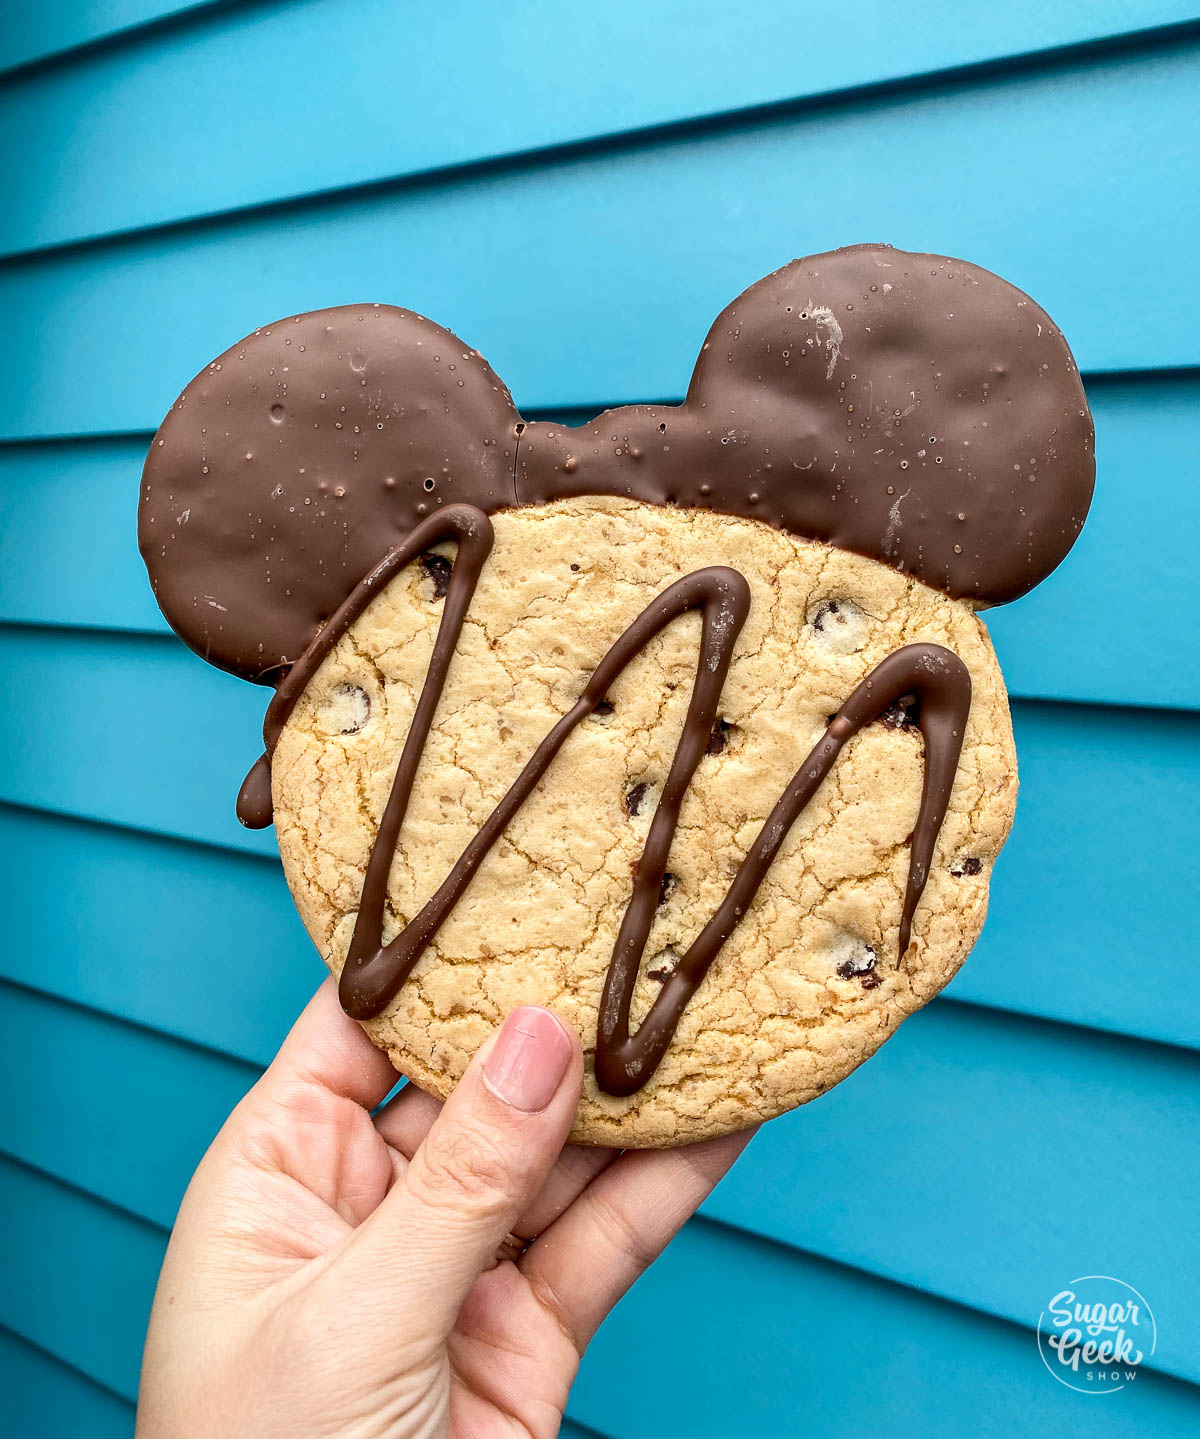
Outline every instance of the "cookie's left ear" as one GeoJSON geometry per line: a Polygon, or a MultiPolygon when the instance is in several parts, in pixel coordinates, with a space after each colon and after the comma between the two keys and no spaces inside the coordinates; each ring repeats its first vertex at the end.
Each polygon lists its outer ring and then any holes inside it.
{"type": "Polygon", "coordinates": [[[364,304],[302,314],[259,329],[218,357],[188,385],[158,430],[144,466],[138,538],[159,606],[180,636],[208,661],[248,679],[271,683],[304,651],[319,627],[381,558],[437,507],[459,500],[491,510],[514,501],[513,464],[519,418],[507,389],[480,355],[439,325],[396,307],[364,304]]]}

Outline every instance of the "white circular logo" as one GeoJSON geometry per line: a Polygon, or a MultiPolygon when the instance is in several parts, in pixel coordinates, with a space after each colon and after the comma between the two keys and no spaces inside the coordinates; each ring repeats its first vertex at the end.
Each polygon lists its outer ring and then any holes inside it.
{"type": "Polygon", "coordinates": [[[1153,1312],[1139,1291],[1113,1276],[1089,1275],[1072,1280],[1069,1285],[1055,1294],[1039,1317],[1037,1336],[1039,1352],[1049,1372],[1064,1385],[1084,1394],[1114,1394],[1136,1379],[1140,1365],[1154,1354],[1157,1336],[1153,1312]]]}

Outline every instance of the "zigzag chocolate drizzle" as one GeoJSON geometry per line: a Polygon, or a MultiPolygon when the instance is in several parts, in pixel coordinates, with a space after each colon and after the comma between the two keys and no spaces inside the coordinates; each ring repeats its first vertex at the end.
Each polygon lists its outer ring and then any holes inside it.
{"type": "Polygon", "coordinates": [[[388,945],[381,942],[388,876],[417,771],[468,609],[492,543],[492,526],[484,513],[470,505],[453,505],[424,520],[356,588],[281,682],[263,728],[267,751],[247,776],[238,800],[239,818],[255,828],[270,822],[269,758],[295,701],[340,637],[393,575],[430,545],[453,537],[458,543],[434,650],[368,864],[359,911],[340,982],[341,1005],[356,1020],[375,1018],[393,1000],[485,858],[580,722],[593,712],[620,673],[669,622],[692,609],[702,610],[703,626],[695,679],[684,726],[655,812],[605,982],[598,1015],[595,1073],[602,1090],[623,1097],[641,1089],[663,1059],[687,1004],[751,903],[788,833],[832,768],[846,741],[905,694],[916,693],[926,752],[925,774],[900,924],[898,960],[902,963],[957,769],[971,698],[970,674],[957,656],[937,644],[910,644],[890,655],[856,688],[795,774],[747,853],[718,909],[669,975],[637,1031],[629,1029],[632,997],[685,794],[711,734],[733,651],[749,610],[750,591],[743,575],[724,566],[700,569],[678,580],[652,601],[608,650],[573,706],[548,733],[423,909],[388,945]]]}

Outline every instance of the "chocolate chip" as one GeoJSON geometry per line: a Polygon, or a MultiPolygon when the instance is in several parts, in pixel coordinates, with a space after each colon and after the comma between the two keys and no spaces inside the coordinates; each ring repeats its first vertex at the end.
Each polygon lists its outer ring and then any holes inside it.
{"type": "Polygon", "coordinates": [[[869,635],[870,617],[853,601],[845,598],[823,600],[811,606],[807,614],[807,620],[816,643],[822,648],[836,654],[848,655],[862,649],[869,635]]]}
{"type": "Polygon", "coordinates": [[[432,582],[434,600],[444,598],[448,591],[452,567],[451,562],[443,556],[431,553],[423,553],[420,557],[420,564],[426,578],[432,582]]]}
{"type": "Polygon", "coordinates": [[[580,565],[577,563],[571,563],[569,567],[572,572],[580,572],[580,565]]]}
{"type": "Polygon", "coordinates": [[[594,707],[592,713],[594,717],[601,719],[605,719],[611,716],[614,712],[614,707],[611,702],[606,699],[601,699],[594,707]]]}
{"type": "Polygon", "coordinates": [[[713,726],[706,747],[705,753],[710,756],[718,755],[725,751],[729,742],[729,736],[735,727],[722,719],[718,719],[713,726]]]}
{"type": "Polygon", "coordinates": [[[369,696],[361,687],[351,684],[340,684],[333,690],[328,713],[336,725],[335,733],[346,735],[356,733],[364,727],[370,715],[371,705],[369,696]]]}
{"type": "Polygon", "coordinates": [[[642,811],[643,803],[653,787],[649,782],[639,782],[630,788],[625,794],[623,803],[627,814],[631,817],[637,817],[642,811]]]}
{"type": "Polygon", "coordinates": [[[919,727],[919,700],[914,694],[901,697],[881,713],[879,719],[889,730],[907,730],[919,727]]]}
{"type": "Polygon", "coordinates": [[[871,990],[879,986],[882,982],[882,976],[877,972],[873,971],[869,971],[859,976],[860,984],[864,990],[871,990]]]}
{"type": "Polygon", "coordinates": [[[678,887],[678,878],[670,872],[665,872],[661,880],[658,904],[661,908],[678,887]]]}
{"type": "MultiPolygon", "coordinates": [[[[875,968],[877,957],[872,947],[864,942],[858,945],[837,967],[837,975],[844,979],[861,978],[870,974],[875,968]]],[[[867,984],[866,980],[862,981],[869,987],[874,987],[880,980],[876,977],[873,984],[867,984]]]]}
{"type": "Polygon", "coordinates": [[[949,867],[949,871],[954,877],[975,876],[981,873],[983,868],[982,861],[976,857],[965,857],[954,861],[949,867]]]}
{"type": "Polygon", "coordinates": [[[680,957],[678,951],[672,946],[667,946],[651,960],[652,967],[647,970],[647,977],[660,982],[667,980],[676,970],[680,957]]]}

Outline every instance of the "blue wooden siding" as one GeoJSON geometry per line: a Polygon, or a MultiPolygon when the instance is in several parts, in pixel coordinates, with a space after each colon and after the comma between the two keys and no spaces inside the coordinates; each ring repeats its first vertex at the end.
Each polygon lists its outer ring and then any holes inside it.
{"type": "Polygon", "coordinates": [[[78,48],[149,37],[157,26],[189,13],[227,3],[231,0],[76,0],[72,3],[13,5],[6,12],[0,38],[0,72],[22,69],[58,58],[78,48]]]}
{"type": "Polygon", "coordinates": [[[151,601],[133,542],[136,476],[149,434],[183,383],[213,354],[265,319],[321,304],[373,297],[423,309],[484,349],[527,409],[570,417],[628,399],[677,399],[708,321],[740,287],[794,255],[867,238],[970,256],[1024,285],[1063,323],[1079,357],[1098,422],[1099,488],[1090,525],[1063,569],[1027,600],[988,617],[1012,690],[1024,785],[1016,830],[997,872],[990,925],[965,973],[866,1067],[823,1101],[767,1127],[732,1178],[601,1332],[571,1399],[577,1435],[1185,1435],[1200,1413],[1200,1273],[1192,1237],[1200,1151],[1200,971],[1196,924],[1200,711],[1194,551],[1200,527],[1200,290],[1191,282],[1200,234],[1200,8],[1173,0],[1017,0],[1004,6],[858,4],[618,0],[601,7],[333,0],[288,4],[96,0],[71,6],[24,6],[0,42],[0,504],[0,843],[10,884],[0,993],[0,1433],[129,1435],[142,1330],[166,1234],[192,1166],[322,973],[287,898],[271,838],[238,829],[230,799],[256,749],[263,694],[206,668],[170,637],[151,601]],[[1030,1332],[1046,1299],[1079,1272],[1119,1274],[1147,1294],[1160,1325],[1153,1367],[1122,1395],[1085,1400],[1052,1382],[1030,1332]]]}

